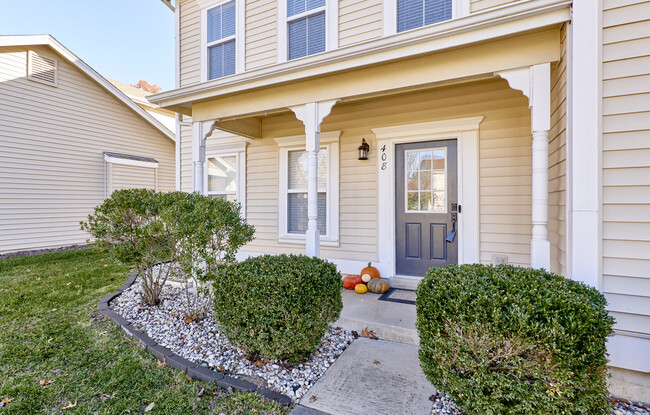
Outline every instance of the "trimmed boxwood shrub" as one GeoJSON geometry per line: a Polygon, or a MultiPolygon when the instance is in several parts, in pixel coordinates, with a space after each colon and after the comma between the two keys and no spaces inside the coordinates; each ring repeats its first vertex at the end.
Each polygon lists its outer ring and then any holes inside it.
{"type": "Polygon", "coordinates": [[[335,265],[321,259],[294,255],[283,255],[277,256],[265,255],[248,259],[242,262],[221,267],[214,277],[214,317],[225,336],[232,344],[242,349],[252,356],[277,360],[288,359],[295,362],[312,354],[320,342],[329,323],[336,321],[342,308],[341,290],[342,286],[341,277],[335,265]]]}
{"type": "Polygon", "coordinates": [[[606,381],[606,338],[612,334],[613,318],[606,313],[604,295],[587,285],[540,270],[510,266],[464,265],[430,269],[417,290],[417,326],[420,337],[420,363],[429,381],[452,396],[468,414],[603,414],[608,412],[606,381]]]}

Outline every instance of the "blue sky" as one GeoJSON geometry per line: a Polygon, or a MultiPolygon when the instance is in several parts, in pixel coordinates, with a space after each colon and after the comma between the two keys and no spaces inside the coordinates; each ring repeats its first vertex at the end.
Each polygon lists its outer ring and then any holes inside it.
{"type": "Polygon", "coordinates": [[[127,84],[136,84],[141,78],[168,90],[174,88],[174,14],[159,0],[0,0],[0,34],[51,34],[60,42],[106,78],[114,79],[127,84]]]}

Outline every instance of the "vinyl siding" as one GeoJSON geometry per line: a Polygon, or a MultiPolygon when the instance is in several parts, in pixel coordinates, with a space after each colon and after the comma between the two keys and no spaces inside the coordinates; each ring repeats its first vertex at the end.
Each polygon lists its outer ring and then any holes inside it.
{"type": "Polygon", "coordinates": [[[561,32],[561,42],[562,51],[560,61],[552,66],[551,77],[551,129],[549,135],[549,218],[548,223],[549,239],[551,246],[551,272],[566,276],[566,134],[567,90],[567,60],[566,25],[561,32]]]}
{"type": "Polygon", "coordinates": [[[650,336],[650,232],[650,1],[624,1],[604,0],[603,5],[603,175],[602,179],[603,273],[602,288],[608,301],[611,314],[616,318],[617,330],[644,336],[650,336]]]}
{"type": "Polygon", "coordinates": [[[485,10],[491,8],[521,1],[526,1],[524,0],[471,0],[470,8],[471,12],[477,12],[485,10]]]}
{"type": "Polygon", "coordinates": [[[110,193],[117,190],[141,188],[147,189],[156,190],[156,169],[149,167],[145,167],[125,165],[110,163],[109,168],[109,173],[110,193]]]}
{"type": "MultiPolygon", "coordinates": [[[[531,217],[531,149],[530,116],[526,98],[520,92],[510,89],[505,80],[490,80],[475,83],[364,101],[336,105],[322,125],[322,131],[342,131],[340,142],[340,247],[321,247],[322,257],[329,258],[371,261],[377,261],[377,227],[386,225],[377,223],[377,203],[390,201],[377,201],[377,158],[376,142],[371,129],[376,127],[475,116],[485,116],[480,129],[480,261],[490,264],[493,255],[507,255],[511,264],[527,266],[530,261],[531,217]],[[357,148],[363,137],[370,143],[371,150],[368,161],[359,161],[357,148]]],[[[256,227],[255,240],[245,247],[245,251],[270,253],[293,252],[304,252],[304,245],[278,243],[278,148],[274,138],[303,134],[303,126],[291,113],[264,118],[262,123],[263,139],[250,141],[247,151],[247,220],[256,227]]]]}
{"type": "Polygon", "coordinates": [[[158,181],[160,190],[173,190],[175,186],[174,163],[174,143],[107,91],[48,48],[32,48],[36,51],[58,59],[58,88],[26,80],[26,47],[17,48],[0,48],[0,160],[0,252],[51,247],[85,242],[87,235],[79,230],[79,221],[85,218],[95,206],[103,201],[106,183],[103,152],[107,151],[155,158],[160,163],[158,181]]]}
{"type": "Polygon", "coordinates": [[[189,192],[193,191],[192,186],[193,181],[192,178],[193,172],[192,149],[192,124],[186,121],[191,121],[191,118],[185,117],[185,122],[181,124],[180,135],[180,171],[181,179],[180,181],[181,191],[189,192]]]}
{"type": "Polygon", "coordinates": [[[381,0],[340,0],[339,5],[339,46],[342,47],[381,37],[382,35],[382,21],[383,5],[381,0]]]}
{"type": "Polygon", "coordinates": [[[246,27],[245,31],[246,35],[246,70],[249,70],[277,63],[278,58],[277,53],[277,0],[246,0],[246,27]]]}
{"type": "Polygon", "coordinates": [[[194,84],[199,83],[201,79],[200,62],[200,50],[201,46],[200,37],[201,26],[200,21],[200,10],[196,0],[182,0],[179,2],[180,24],[180,86],[182,87],[194,84]]]}

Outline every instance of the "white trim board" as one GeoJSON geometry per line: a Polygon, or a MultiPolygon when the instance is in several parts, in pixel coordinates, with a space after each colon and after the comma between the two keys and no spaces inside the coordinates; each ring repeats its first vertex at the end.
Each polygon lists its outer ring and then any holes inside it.
{"type": "Polygon", "coordinates": [[[51,48],[66,59],[71,64],[88,76],[144,119],[173,141],[176,140],[175,134],[149,113],[138,105],[121,91],[102,76],[50,35],[0,35],[0,46],[47,46],[51,48]]]}
{"type": "Polygon", "coordinates": [[[157,169],[159,165],[158,162],[151,162],[139,160],[135,160],[126,158],[114,157],[104,154],[104,161],[108,163],[112,163],[117,164],[134,166],[141,167],[152,168],[157,169]]]}
{"type": "Polygon", "coordinates": [[[456,139],[458,152],[458,204],[462,206],[462,211],[458,216],[458,235],[459,239],[458,264],[479,262],[479,154],[478,150],[479,126],[484,117],[475,117],[392,126],[371,129],[377,138],[376,151],[380,153],[378,163],[378,253],[379,263],[377,267],[381,274],[389,277],[396,276],[395,265],[395,203],[384,203],[380,201],[395,201],[395,144],[441,140],[456,139]]]}

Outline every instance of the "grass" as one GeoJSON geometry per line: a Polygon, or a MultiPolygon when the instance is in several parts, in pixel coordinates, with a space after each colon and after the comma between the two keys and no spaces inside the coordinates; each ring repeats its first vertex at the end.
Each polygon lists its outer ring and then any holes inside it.
{"type": "Polygon", "coordinates": [[[163,366],[97,312],[97,302],[102,296],[115,290],[123,283],[130,271],[130,267],[118,263],[109,257],[107,251],[93,248],[0,260],[0,406],[0,414],[56,414],[63,413],[86,414],[122,413],[141,414],[153,403],[151,414],[287,414],[287,409],[264,400],[256,394],[231,393],[219,389],[214,385],[192,380],[182,373],[163,366]],[[76,404],[70,409],[63,408],[76,404]]]}

